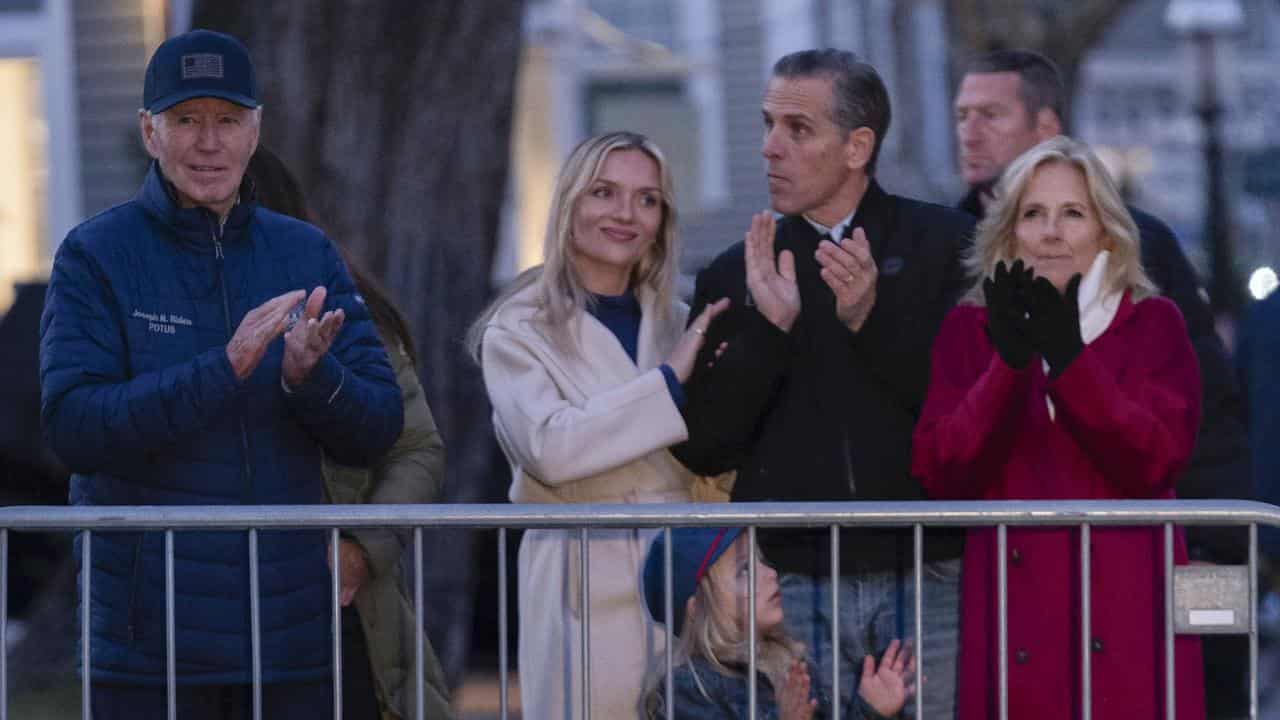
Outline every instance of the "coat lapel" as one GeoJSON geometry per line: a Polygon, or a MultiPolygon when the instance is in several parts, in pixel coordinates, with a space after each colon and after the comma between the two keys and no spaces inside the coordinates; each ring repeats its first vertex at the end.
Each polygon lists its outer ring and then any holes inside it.
{"type": "Polygon", "coordinates": [[[615,386],[633,379],[639,374],[639,369],[629,356],[615,335],[589,312],[582,312],[579,323],[583,368],[588,375],[595,378],[593,390],[615,386]]]}
{"type": "Polygon", "coordinates": [[[615,335],[590,313],[586,312],[575,318],[575,336],[581,341],[581,356],[572,361],[577,368],[576,372],[566,373],[566,377],[572,378],[579,392],[586,396],[624,384],[664,362],[678,337],[676,324],[684,320],[673,313],[658,313],[656,303],[656,295],[649,288],[642,288],[637,292],[642,314],[637,344],[637,361],[633,362],[615,335]]]}
{"type": "Polygon", "coordinates": [[[640,371],[647,371],[658,366],[665,361],[678,340],[683,329],[685,318],[673,309],[662,312],[658,305],[656,293],[648,287],[642,287],[636,292],[642,308],[642,316],[638,339],[637,358],[636,364],[640,371]]]}

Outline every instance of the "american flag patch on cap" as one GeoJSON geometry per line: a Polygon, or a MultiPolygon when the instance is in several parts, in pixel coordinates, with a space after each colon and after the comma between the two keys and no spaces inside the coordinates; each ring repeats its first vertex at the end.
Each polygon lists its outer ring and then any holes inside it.
{"type": "Polygon", "coordinates": [[[223,55],[214,53],[200,53],[196,54],[189,54],[181,56],[182,76],[183,80],[194,79],[215,78],[220,79],[224,77],[223,62],[223,55]]]}

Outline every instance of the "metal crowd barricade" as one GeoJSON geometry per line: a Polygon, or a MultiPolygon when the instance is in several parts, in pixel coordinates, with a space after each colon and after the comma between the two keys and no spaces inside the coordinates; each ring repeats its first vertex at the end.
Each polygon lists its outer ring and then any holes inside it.
{"type": "MultiPolygon", "coordinates": [[[[1245,628],[1249,637],[1250,719],[1258,717],[1257,526],[1280,526],[1280,507],[1245,501],[1158,501],[1121,501],[877,502],[626,505],[367,505],[142,507],[0,507],[0,648],[6,641],[9,531],[82,531],[81,568],[92,567],[91,538],[94,532],[129,531],[164,532],[167,717],[176,720],[176,661],[173,552],[175,533],[190,531],[244,531],[248,533],[254,719],[261,720],[261,639],[258,564],[259,530],[327,530],[332,547],[334,718],[341,718],[341,618],[338,600],[341,584],[337,551],[338,530],[380,527],[413,531],[415,634],[415,656],[420,669],[424,660],[422,605],[423,527],[498,530],[500,715],[508,718],[508,592],[506,586],[507,528],[577,530],[581,549],[581,660],[583,717],[590,717],[590,671],[589,532],[598,528],[662,528],[666,536],[665,614],[672,615],[670,528],[687,526],[746,527],[751,547],[749,589],[749,717],[756,718],[755,567],[756,528],[802,527],[831,529],[832,578],[838,577],[841,528],[895,527],[913,530],[916,677],[927,683],[923,659],[923,532],[926,527],[996,527],[999,558],[997,566],[999,718],[1008,719],[1007,528],[1027,526],[1080,527],[1082,692],[1084,718],[1090,717],[1090,533],[1093,526],[1162,526],[1165,576],[1166,718],[1175,718],[1174,648],[1175,618],[1174,526],[1179,525],[1249,526],[1248,566],[1246,598],[1230,598],[1248,617],[1229,624],[1245,628]]],[[[81,574],[81,668],[91,668],[90,575],[81,574]]],[[[672,650],[674,642],[668,622],[665,695],[668,717],[674,717],[672,650]]],[[[8,664],[0,652],[0,720],[8,719],[8,664]]],[[[91,672],[82,672],[82,718],[90,718],[91,672]]],[[[422,672],[416,676],[416,719],[425,720],[422,672]]],[[[839,718],[839,662],[833,662],[833,716],[839,718]]],[[[1211,619],[1224,610],[1189,610],[1192,626],[1198,612],[1211,619]]],[[[832,628],[832,659],[839,658],[838,628],[832,628]]],[[[838,592],[832,592],[832,617],[839,617],[838,592]]]]}

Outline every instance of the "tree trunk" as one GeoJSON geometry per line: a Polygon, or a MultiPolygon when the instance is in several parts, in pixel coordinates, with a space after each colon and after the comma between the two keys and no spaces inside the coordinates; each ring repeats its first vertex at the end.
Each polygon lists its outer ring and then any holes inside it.
{"type": "MultiPolygon", "coordinates": [[[[490,296],[490,271],[498,236],[506,182],[523,1],[496,2],[329,0],[198,0],[192,25],[230,32],[245,41],[255,59],[264,105],[262,143],[276,151],[294,170],[326,232],[360,259],[407,315],[416,341],[424,390],[450,452],[445,498],[456,503],[500,499],[505,483],[497,469],[487,401],[479,371],[465,356],[461,338],[490,296]]],[[[473,536],[460,532],[434,533],[428,543],[429,624],[461,633],[450,637],[432,633],[453,681],[460,677],[470,639],[473,536]]]]}
{"type": "Polygon", "coordinates": [[[1053,0],[947,0],[948,22],[951,36],[953,87],[957,85],[966,62],[974,55],[1001,49],[1028,49],[1043,53],[1058,65],[1063,77],[1067,108],[1062,120],[1066,128],[1070,125],[1070,105],[1077,87],[1080,67],[1086,53],[1096,45],[1116,17],[1131,5],[1134,0],[1076,0],[1072,2],[1053,0]]]}

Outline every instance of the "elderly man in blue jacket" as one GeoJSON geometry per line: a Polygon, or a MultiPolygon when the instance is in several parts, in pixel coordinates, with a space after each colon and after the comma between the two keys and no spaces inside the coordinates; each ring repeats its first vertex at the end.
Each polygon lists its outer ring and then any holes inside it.
{"type": "MultiPolygon", "coordinates": [[[[258,140],[261,111],[251,59],[243,45],[230,36],[199,30],[169,39],[153,54],[147,69],[139,129],[153,163],[137,196],[73,228],[56,253],[41,330],[42,420],[50,444],[73,473],[71,501],[79,505],[224,505],[322,503],[321,451],[346,464],[365,464],[388,449],[402,429],[402,405],[391,368],[352,280],[330,241],[316,227],[257,207],[244,171],[258,140]]],[[[175,544],[177,711],[183,719],[251,716],[253,675],[248,541],[245,532],[177,533],[175,544]]],[[[92,539],[90,630],[93,716],[98,720],[160,718],[166,713],[164,558],[162,533],[93,533],[92,539]]],[[[328,718],[332,713],[329,573],[323,532],[263,532],[258,545],[262,699],[265,718],[328,718]]]]}

